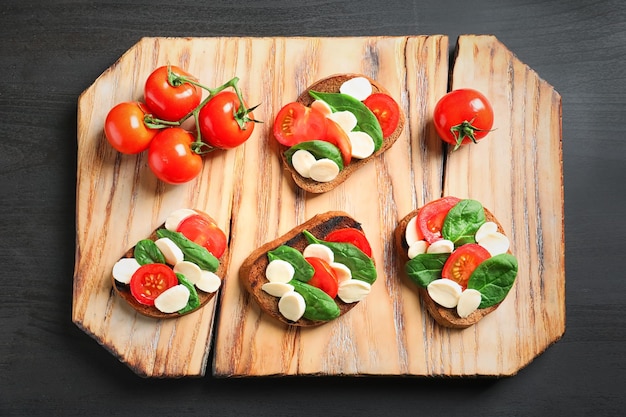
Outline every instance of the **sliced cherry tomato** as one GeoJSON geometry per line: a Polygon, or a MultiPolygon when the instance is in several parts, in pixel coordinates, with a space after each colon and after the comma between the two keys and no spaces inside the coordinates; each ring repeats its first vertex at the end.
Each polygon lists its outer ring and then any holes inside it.
{"type": "Polygon", "coordinates": [[[417,216],[418,235],[421,231],[421,234],[428,243],[432,243],[442,238],[441,234],[441,230],[446,217],[450,209],[460,201],[458,198],[450,196],[429,202],[420,209],[417,216]]]}
{"type": "Polygon", "coordinates": [[[341,242],[350,243],[354,245],[367,255],[368,257],[372,257],[372,252],[371,247],[368,240],[364,233],[360,230],[355,228],[343,228],[331,231],[324,239],[329,242],[341,242]]]}
{"type": "MultiPolygon", "coordinates": [[[[202,97],[202,88],[188,82],[184,82],[178,79],[174,85],[170,84],[168,66],[163,66],[154,70],[149,76],[146,81],[144,89],[144,98],[146,103],[156,117],[163,120],[172,121],[178,121],[190,113],[200,104],[202,97]]],[[[188,78],[195,81],[195,77],[180,68],[176,66],[169,66],[170,71],[176,75],[188,78]]]]}
{"type": "Polygon", "coordinates": [[[326,137],[326,131],[327,127],[326,118],[319,110],[309,108],[297,102],[292,102],[281,108],[276,117],[274,122],[273,131],[274,136],[278,142],[285,146],[290,147],[304,141],[321,140],[326,137]]]}
{"type": "Polygon", "coordinates": [[[178,225],[177,230],[190,240],[204,247],[217,258],[221,257],[225,251],[227,244],[227,239],[224,233],[212,220],[199,214],[187,217],[178,225]]]}
{"type": "Polygon", "coordinates": [[[166,290],[178,284],[178,280],[173,270],[165,264],[154,263],[141,266],[132,276],[129,284],[131,293],[138,302],[145,305],[154,305],[154,300],[162,293],[166,290]]]}
{"type": "Polygon", "coordinates": [[[199,113],[199,121],[200,131],[204,141],[215,148],[228,149],[238,146],[245,142],[251,135],[254,129],[253,115],[250,111],[247,115],[239,116],[236,115],[240,107],[239,100],[236,93],[229,91],[222,91],[209,100],[202,108],[199,113]],[[242,129],[235,117],[243,117],[244,128],[242,129]]]}
{"type": "Polygon", "coordinates": [[[337,297],[338,287],[338,279],[334,271],[326,261],[320,258],[313,257],[304,258],[313,266],[315,272],[312,278],[307,283],[320,289],[326,293],[332,298],[337,297]]]}
{"type": "Polygon", "coordinates": [[[433,117],[436,130],[441,139],[446,142],[455,145],[455,150],[462,145],[472,142],[475,143],[486,136],[492,128],[494,117],[493,109],[487,98],[481,93],[472,89],[458,89],[450,92],[443,96],[436,104],[433,117]]]}
{"type": "Polygon", "coordinates": [[[154,137],[158,132],[158,130],[148,128],[144,122],[144,115],[149,112],[143,103],[135,102],[124,102],[118,104],[111,109],[107,115],[104,128],[106,138],[113,148],[122,153],[127,154],[136,154],[146,150],[154,137]]]}
{"type": "Polygon", "coordinates": [[[155,175],[161,180],[168,183],[175,184],[187,182],[196,177],[200,172],[202,168],[202,157],[191,149],[191,145],[195,139],[190,133],[179,127],[166,128],[159,132],[152,141],[148,150],[148,164],[155,175]]]}
{"type": "Polygon", "coordinates": [[[381,93],[373,93],[364,100],[364,104],[373,112],[380,124],[382,129],[383,137],[387,137],[393,133],[397,127],[400,119],[400,110],[398,105],[394,99],[387,94],[381,93]]]}
{"type": "Polygon", "coordinates": [[[352,156],[352,145],[350,139],[345,131],[337,123],[330,119],[326,119],[327,126],[326,127],[326,135],[322,139],[336,146],[340,150],[342,157],[343,162],[345,167],[350,163],[352,156]]]}
{"type": "Polygon", "coordinates": [[[454,250],[444,265],[442,272],[442,278],[450,279],[458,283],[464,289],[466,289],[470,277],[479,264],[490,257],[490,253],[484,248],[477,244],[465,244],[454,250]]]}

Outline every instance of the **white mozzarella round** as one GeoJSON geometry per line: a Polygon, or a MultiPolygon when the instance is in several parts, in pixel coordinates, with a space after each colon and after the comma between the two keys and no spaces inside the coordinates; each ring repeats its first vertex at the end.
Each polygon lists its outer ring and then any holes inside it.
{"type": "Polygon", "coordinates": [[[303,297],[298,293],[294,291],[290,291],[282,296],[279,300],[278,305],[279,312],[287,319],[294,322],[300,319],[304,315],[306,307],[305,301],[303,297]]]}
{"type": "Polygon", "coordinates": [[[311,104],[309,108],[314,109],[320,112],[326,116],[332,114],[332,110],[331,108],[325,101],[321,100],[314,100],[311,104]]]}
{"type": "Polygon", "coordinates": [[[370,135],[364,132],[360,131],[353,131],[348,133],[349,138],[352,146],[352,157],[358,159],[364,159],[370,156],[374,153],[375,149],[375,145],[374,141],[370,135]]]}
{"type": "Polygon", "coordinates": [[[289,262],[279,259],[275,259],[270,262],[266,268],[265,275],[269,282],[279,282],[286,283],[290,281],[293,277],[295,273],[295,269],[289,262]]]}
{"type": "Polygon", "coordinates": [[[155,243],[164,256],[167,263],[171,265],[175,265],[180,262],[184,260],[184,255],[181,249],[170,239],[165,237],[165,238],[156,239],[155,243]]]}
{"type": "Polygon", "coordinates": [[[174,211],[166,218],[165,225],[165,229],[172,231],[176,231],[180,223],[187,218],[193,215],[199,214],[197,212],[191,209],[186,208],[182,208],[174,211]]]}
{"type": "Polygon", "coordinates": [[[329,114],[327,118],[333,121],[342,128],[343,131],[347,133],[351,132],[357,125],[357,119],[355,115],[351,112],[346,110],[347,111],[340,111],[329,114]]]}
{"type": "Polygon", "coordinates": [[[340,93],[352,96],[353,97],[360,101],[364,100],[372,94],[372,86],[368,79],[364,77],[355,77],[350,79],[343,83],[340,87],[340,93]]]}
{"type": "Polygon", "coordinates": [[[216,274],[210,271],[202,270],[200,279],[195,283],[196,288],[197,288],[204,292],[210,293],[214,293],[219,289],[221,285],[221,281],[220,277],[216,274]]]}
{"type": "Polygon", "coordinates": [[[344,281],[350,280],[352,278],[352,274],[351,271],[345,264],[336,262],[331,262],[330,265],[334,272],[337,277],[338,282],[340,283],[344,281]]]}
{"type": "Polygon", "coordinates": [[[412,259],[421,254],[427,253],[429,247],[428,243],[424,240],[419,240],[411,244],[408,250],[408,255],[409,259],[412,259]]]}
{"type": "Polygon", "coordinates": [[[454,244],[451,240],[441,239],[434,242],[428,246],[427,253],[451,253],[454,249],[454,244]]]}
{"type": "Polygon", "coordinates": [[[303,251],[303,256],[306,258],[310,257],[314,257],[322,259],[328,263],[334,262],[334,254],[331,249],[322,244],[314,243],[306,246],[303,251]]]}
{"type": "Polygon", "coordinates": [[[473,289],[465,289],[461,294],[458,301],[457,307],[457,314],[462,318],[466,318],[472,313],[477,310],[481,302],[482,297],[481,293],[477,290],[473,289]]]}
{"type": "Polygon", "coordinates": [[[311,180],[312,179],[319,182],[329,182],[333,180],[339,175],[340,169],[338,165],[333,161],[327,158],[323,158],[318,160],[311,166],[309,172],[311,180]]]}
{"type": "Polygon", "coordinates": [[[135,258],[122,258],[113,266],[112,273],[114,279],[123,284],[129,284],[134,273],[139,269],[141,265],[137,262],[135,258]]]}
{"type": "Polygon", "coordinates": [[[293,167],[302,177],[307,178],[311,177],[310,171],[312,166],[316,161],[316,160],[313,154],[306,150],[300,149],[295,152],[292,156],[291,161],[293,167]]]}
{"type": "Polygon", "coordinates": [[[371,289],[371,285],[364,281],[356,279],[349,279],[351,280],[344,281],[339,284],[338,291],[338,295],[341,300],[347,303],[357,302],[362,300],[370,293],[371,289]]]}
{"type": "Polygon", "coordinates": [[[184,308],[187,304],[190,296],[190,292],[188,288],[181,284],[178,284],[168,289],[158,296],[154,301],[155,307],[160,311],[167,314],[176,312],[184,308]]]}
{"type": "Polygon", "coordinates": [[[182,261],[174,264],[173,270],[175,273],[179,273],[185,276],[185,277],[190,283],[195,284],[201,279],[202,271],[199,266],[194,263],[187,261],[182,261]]]}
{"type": "Polygon", "coordinates": [[[281,297],[290,292],[295,290],[291,284],[279,282],[269,282],[262,285],[262,290],[271,295],[277,297],[281,297]]]}
{"type": "Polygon", "coordinates": [[[444,278],[433,280],[427,287],[427,290],[429,295],[433,301],[442,306],[448,308],[452,308],[456,307],[462,292],[462,287],[454,281],[444,278]]]}
{"type": "Polygon", "coordinates": [[[405,238],[406,242],[409,247],[414,243],[421,240],[418,235],[417,226],[417,216],[413,216],[408,222],[405,230],[405,238]]]}

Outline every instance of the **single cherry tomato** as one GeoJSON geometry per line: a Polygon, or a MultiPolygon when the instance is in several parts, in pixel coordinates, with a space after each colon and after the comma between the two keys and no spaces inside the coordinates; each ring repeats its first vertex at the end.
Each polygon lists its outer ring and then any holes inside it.
{"type": "Polygon", "coordinates": [[[350,139],[345,131],[337,123],[330,119],[326,119],[326,135],[322,139],[336,146],[340,151],[344,165],[345,167],[350,163],[352,156],[352,145],[350,139]]]}
{"type": "Polygon", "coordinates": [[[204,247],[218,259],[223,255],[227,246],[227,238],[223,231],[210,219],[202,215],[198,214],[187,217],[178,225],[177,230],[190,240],[204,247]]]}
{"type": "Polygon", "coordinates": [[[469,280],[473,272],[479,264],[490,257],[490,253],[484,248],[477,244],[465,244],[453,251],[444,265],[442,272],[442,278],[450,279],[458,283],[465,290],[469,280]]]}
{"type": "Polygon", "coordinates": [[[153,173],[161,180],[168,183],[175,184],[187,182],[196,177],[200,172],[202,168],[202,157],[191,149],[191,145],[194,141],[194,137],[187,131],[179,127],[173,127],[164,129],[154,137],[148,150],[148,163],[153,173]]]}
{"type": "Polygon", "coordinates": [[[292,146],[304,141],[319,140],[323,140],[326,136],[326,131],[327,127],[326,118],[319,110],[309,108],[297,102],[292,102],[281,108],[276,117],[274,122],[273,131],[274,136],[278,142],[285,146],[292,146]]]}
{"type": "Polygon", "coordinates": [[[166,290],[178,284],[178,280],[173,270],[165,264],[153,263],[142,265],[133,275],[129,283],[131,292],[134,297],[139,303],[150,306],[154,304],[154,300],[162,293],[166,290]]]}
{"type": "Polygon", "coordinates": [[[333,298],[337,297],[338,287],[338,279],[335,272],[325,260],[315,257],[306,257],[306,261],[314,267],[314,275],[307,283],[320,289],[333,298]]]}
{"type": "Polygon", "coordinates": [[[245,142],[250,136],[254,129],[253,115],[251,112],[241,116],[237,115],[240,105],[237,94],[231,91],[222,91],[210,99],[201,109],[199,113],[199,125],[201,134],[205,142],[215,148],[228,149],[238,146],[245,142]],[[242,118],[243,128],[240,126],[236,118],[242,118]]]}
{"type": "Polygon", "coordinates": [[[454,150],[458,149],[461,145],[473,142],[475,143],[486,136],[492,128],[494,117],[492,106],[486,97],[481,93],[472,89],[458,89],[450,92],[443,96],[436,104],[433,117],[436,130],[441,139],[446,142],[455,145],[454,150]]]}
{"type": "Polygon", "coordinates": [[[324,240],[330,242],[338,242],[351,243],[363,252],[369,257],[372,257],[372,252],[371,247],[367,238],[364,233],[360,230],[355,228],[343,228],[341,229],[337,229],[332,231],[326,236],[324,240]]]}
{"type": "Polygon", "coordinates": [[[144,122],[144,116],[149,112],[143,103],[135,102],[124,102],[118,104],[111,109],[107,115],[104,128],[106,138],[113,148],[122,153],[127,154],[136,154],[146,150],[154,137],[158,132],[158,130],[148,128],[144,122]]]}
{"type": "Polygon", "coordinates": [[[418,235],[421,234],[429,244],[441,239],[441,230],[446,217],[450,209],[460,201],[457,197],[448,196],[429,202],[421,208],[419,210],[416,223],[418,230],[418,235]]]}
{"type": "MultiPolygon", "coordinates": [[[[154,70],[149,76],[146,81],[144,89],[144,98],[146,103],[156,117],[163,120],[170,121],[178,121],[190,113],[200,104],[202,97],[202,88],[188,82],[184,82],[173,76],[174,84],[170,84],[168,66],[163,66],[154,70]]],[[[170,71],[177,76],[181,76],[195,81],[195,78],[187,72],[176,66],[169,66],[170,71]]]]}
{"type": "Polygon", "coordinates": [[[394,99],[387,94],[381,93],[373,93],[364,100],[364,104],[374,113],[381,126],[383,137],[387,137],[393,133],[397,127],[400,119],[400,110],[398,105],[394,99]]]}

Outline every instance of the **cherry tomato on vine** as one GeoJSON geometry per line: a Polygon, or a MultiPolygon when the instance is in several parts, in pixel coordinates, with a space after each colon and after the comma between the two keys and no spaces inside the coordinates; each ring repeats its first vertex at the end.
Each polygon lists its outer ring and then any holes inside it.
{"type": "Polygon", "coordinates": [[[122,153],[127,154],[137,154],[147,149],[151,141],[158,132],[158,130],[148,128],[144,123],[144,117],[149,111],[143,103],[135,102],[124,102],[118,104],[111,109],[107,115],[104,128],[106,138],[113,148],[122,153]]]}
{"type": "MultiPolygon", "coordinates": [[[[153,113],[154,116],[160,119],[168,121],[178,121],[190,113],[200,104],[202,97],[202,88],[174,77],[174,85],[170,84],[168,70],[168,66],[163,66],[154,70],[149,76],[146,81],[144,89],[144,98],[146,103],[153,113]]],[[[176,66],[169,66],[169,69],[176,75],[195,80],[193,76],[180,68],[176,66]]]]}
{"type": "Polygon", "coordinates": [[[465,244],[456,249],[449,257],[444,265],[442,272],[442,277],[450,279],[458,283],[465,290],[469,280],[473,272],[482,261],[490,258],[490,253],[484,248],[477,244],[465,244]]]}
{"type": "Polygon", "coordinates": [[[273,132],[274,136],[278,142],[285,146],[289,147],[305,141],[318,140],[322,140],[326,135],[327,124],[325,115],[317,110],[305,106],[297,102],[291,102],[282,107],[279,111],[274,121],[273,132]]]}
{"type": "Polygon", "coordinates": [[[240,145],[246,141],[251,135],[254,129],[253,113],[249,112],[245,115],[237,115],[240,105],[237,94],[231,91],[222,91],[211,98],[201,109],[198,116],[199,122],[200,132],[204,141],[213,147],[223,149],[229,149],[240,145]],[[240,127],[237,118],[241,119],[244,128],[240,127]]]}
{"type": "Polygon", "coordinates": [[[178,225],[177,232],[181,233],[190,240],[204,247],[218,259],[224,254],[227,244],[227,238],[223,231],[217,226],[213,220],[202,215],[198,214],[187,217],[178,225]]]}
{"type": "Polygon", "coordinates": [[[364,104],[373,112],[380,124],[382,129],[383,137],[387,137],[395,131],[400,119],[400,112],[399,107],[395,100],[389,95],[382,93],[373,93],[364,100],[364,104]]]}
{"type": "Polygon", "coordinates": [[[335,272],[325,260],[315,257],[309,257],[305,260],[314,267],[314,275],[307,283],[320,289],[330,296],[332,298],[336,298],[338,291],[338,279],[335,272]]]}
{"type": "Polygon", "coordinates": [[[178,279],[173,270],[164,264],[153,263],[141,266],[132,276],[129,284],[131,293],[139,303],[150,306],[154,304],[155,299],[166,290],[178,284],[178,279]]]}
{"type": "Polygon", "coordinates": [[[191,133],[179,127],[173,127],[164,129],[155,136],[148,149],[148,164],[154,174],[161,180],[168,183],[175,184],[187,182],[196,177],[200,172],[202,168],[202,157],[192,150],[191,146],[195,139],[191,133]]]}
{"type": "Polygon", "coordinates": [[[368,240],[364,233],[360,230],[355,228],[343,228],[334,230],[327,235],[324,240],[330,242],[341,242],[350,243],[354,245],[367,255],[368,257],[372,257],[372,252],[371,247],[368,240]]]}
{"type": "Polygon", "coordinates": [[[430,244],[438,240],[442,239],[441,230],[446,217],[451,208],[461,200],[451,196],[447,196],[430,202],[419,209],[417,217],[416,226],[418,229],[418,233],[422,235],[426,241],[430,244]]]}
{"type": "Polygon", "coordinates": [[[494,117],[493,109],[487,98],[481,93],[472,89],[457,89],[448,93],[441,98],[436,105],[434,111],[434,123],[437,133],[443,141],[455,145],[454,150],[458,149],[461,145],[473,142],[475,143],[486,136],[492,128],[494,117]]]}

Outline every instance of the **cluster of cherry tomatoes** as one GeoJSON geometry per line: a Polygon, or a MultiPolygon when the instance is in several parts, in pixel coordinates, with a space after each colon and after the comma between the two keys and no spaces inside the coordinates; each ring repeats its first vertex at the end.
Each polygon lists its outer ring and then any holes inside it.
{"type": "Polygon", "coordinates": [[[201,172],[203,161],[202,155],[217,149],[229,149],[240,145],[248,139],[253,131],[255,123],[252,112],[253,108],[247,108],[237,85],[238,81],[236,77],[214,89],[201,85],[195,77],[178,67],[169,65],[157,68],[147,78],[144,89],[144,102],[123,102],[113,107],[106,116],[104,132],[108,142],[118,151],[125,154],[136,154],[147,150],[149,167],[156,177],[167,183],[178,184],[190,181],[201,172]],[[183,123],[192,118],[195,123],[192,129],[183,128],[183,123]],[[203,91],[209,92],[203,101],[203,91]]]}

